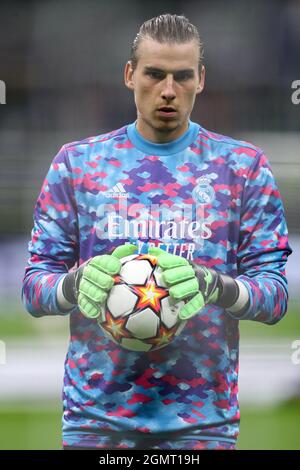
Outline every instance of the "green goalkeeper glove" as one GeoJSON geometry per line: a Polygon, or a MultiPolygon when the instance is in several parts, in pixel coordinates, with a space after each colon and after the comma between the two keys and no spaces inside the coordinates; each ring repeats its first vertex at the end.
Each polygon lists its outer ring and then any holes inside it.
{"type": "Polygon", "coordinates": [[[77,303],[82,314],[88,318],[97,318],[100,313],[99,307],[106,299],[110,290],[114,284],[114,276],[119,273],[121,266],[120,259],[133,254],[137,251],[137,246],[129,244],[119,246],[113,251],[111,255],[101,255],[93,257],[87,262],[82,265],[76,270],[67,274],[64,279],[62,286],[62,291],[66,300],[72,304],[77,303]]]}
{"type": "Polygon", "coordinates": [[[169,294],[177,301],[188,300],[179,312],[179,318],[183,320],[187,320],[196,314],[206,305],[210,303],[227,308],[235,303],[239,294],[239,289],[234,279],[226,275],[220,274],[212,269],[197,265],[193,263],[189,263],[186,259],[176,255],[172,255],[158,248],[154,247],[149,249],[149,254],[153,255],[157,257],[157,262],[163,271],[162,277],[164,281],[169,288],[169,294]]]}

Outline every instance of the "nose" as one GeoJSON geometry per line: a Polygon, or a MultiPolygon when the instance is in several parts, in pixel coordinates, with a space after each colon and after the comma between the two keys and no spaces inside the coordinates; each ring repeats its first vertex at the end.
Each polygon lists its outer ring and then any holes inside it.
{"type": "Polygon", "coordinates": [[[161,95],[161,97],[167,100],[168,101],[173,100],[176,96],[175,90],[174,87],[174,79],[172,74],[168,74],[165,79],[163,83],[163,87],[161,95]]]}

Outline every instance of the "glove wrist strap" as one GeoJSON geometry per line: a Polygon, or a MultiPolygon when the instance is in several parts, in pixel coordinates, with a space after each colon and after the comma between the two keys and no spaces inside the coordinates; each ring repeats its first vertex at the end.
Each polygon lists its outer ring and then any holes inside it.
{"type": "Polygon", "coordinates": [[[64,275],[59,282],[57,287],[56,296],[57,301],[60,311],[64,312],[68,311],[73,308],[74,308],[74,304],[73,302],[69,302],[64,296],[62,287],[64,282],[64,277],[65,279],[66,275],[64,275]]]}
{"type": "Polygon", "coordinates": [[[62,285],[62,293],[64,297],[67,301],[68,302],[72,304],[76,304],[77,302],[75,278],[76,271],[72,272],[69,272],[64,278],[62,285]]]}
{"type": "Polygon", "coordinates": [[[238,285],[235,280],[231,277],[225,274],[219,274],[218,276],[219,278],[220,294],[218,299],[216,305],[220,306],[226,309],[230,308],[231,306],[235,304],[239,296],[239,289],[238,285]]]}
{"type": "Polygon", "coordinates": [[[227,309],[228,308],[235,304],[239,296],[239,289],[238,285],[234,279],[228,275],[219,273],[215,270],[210,268],[203,267],[193,263],[193,267],[197,278],[198,279],[200,291],[203,293],[204,286],[203,281],[205,276],[205,272],[210,272],[212,281],[211,284],[211,292],[217,292],[217,298],[212,302],[210,302],[227,309]]]}
{"type": "Polygon", "coordinates": [[[69,303],[73,304],[77,304],[78,294],[80,281],[82,277],[84,267],[86,266],[87,262],[85,262],[77,269],[68,273],[65,277],[62,284],[62,293],[64,297],[69,303]]]}

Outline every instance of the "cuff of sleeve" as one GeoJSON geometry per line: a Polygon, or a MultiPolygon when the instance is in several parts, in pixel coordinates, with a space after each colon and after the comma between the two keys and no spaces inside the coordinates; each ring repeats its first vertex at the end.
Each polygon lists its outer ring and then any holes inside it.
{"type": "Polygon", "coordinates": [[[56,294],[56,298],[59,309],[64,313],[69,313],[76,305],[69,302],[68,302],[64,296],[62,288],[63,282],[66,275],[64,277],[63,275],[58,284],[56,294]]]}
{"type": "Polygon", "coordinates": [[[228,314],[233,318],[239,320],[247,318],[247,316],[249,308],[249,303],[250,297],[249,292],[245,284],[241,281],[237,279],[235,279],[239,289],[239,293],[238,297],[236,301],[231,307],[227,309],[228,314]]]}

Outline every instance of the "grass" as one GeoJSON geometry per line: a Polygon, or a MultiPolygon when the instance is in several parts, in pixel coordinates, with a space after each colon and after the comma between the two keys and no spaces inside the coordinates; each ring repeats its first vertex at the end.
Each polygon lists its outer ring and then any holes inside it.
{"type": "MultiPolygon", "coordinates": [[[[68,317],[63,317],[57,316],[37,318],[33,317],[25,311],[21,304],[10,304],[4,305],[2,304],[0,308],[0,339],[4,340],[10,337],[27,337],[25,336],[37,337],[45,334],[61,335],[65,336],[68,335],[68,317]]],[[[278,323],[274,325],[266,325],[258,322],[248,321],[241,321],[240,326],[241,336],[242,340],[249,338],[257,338],[274,339],[284,337],[294,338],[296,333],[299,337],[300,331],[300,304],[295,302],[290,302],[289,310],[283,319],[278,323]]]]}
{"type": "Polygon", "coordinates": [[[4,340],[8,338],[41,337],[43,334],[59,336],[68,334],[68,324],[69,318],[66,316],[53,316],[37,318],[32,317],[29,313],[27,313],[22,305],[17,303],[8,303],[4,305],[1,303],[0,310],[0,339],[4,340]]]}
{"type": "Polygon", "coordinates": [[[5,404],[1,404],[0,411],[0,420],[2,424],[0,434],[0,450],[36,450],[61,449],[61,417],[60,404],[54,404],[50,407],[49,404],[30,404],[9,403],[5,404]]]}
{"type": "Polygon", "coordinates": [[[300,330],[300,307],[299,303],[295,302],[290,302],[288,311],[284,317],[276,324],[272,325],[268,325],[261,323],[253,321],[240,321],[240,331],[242,340],[253,338],[275,339],[278,338],[287,338],[285,337],[294,338],[297,334],[299,338],[300,330]]]}
{"type": "MultiPolygon", "coordinates": [[[[0,450],[20,450],[61,449],[61,403],[37,403],[33,404],[7,403],[0,406],[1,433],[0,438],[0,450]]],[[[300,450],[300,436],[299,432],[300,412],[300,401],[286,404],[273,408],[241,408],[241,419],[240,436],[238,442],[238,450],[300,450]]]]}
{"type": "MultiPolygon", "coordinates": [[[[17,449],[61,449],[61,402],[19,403],[10,402],[0,404],[0,420],[1,424],[0,437],[0,449],[12,450],[17,449]]],[[[295,401],[294,403],[287,403],[277,407],[264,408],[241,406],[241,419],[240,436],[238,442],[238,449],[278,449],[282,450],[293,449],[300,450],[300,435],[299,431],[300,415],[300,403],[295,401]]],[[[11,337],[17,338],[68,335],[68,317],[53,317],[36,319],[27,314],[21,305],[15,304],[5,305],[1,305],[0,318],[0,340],[11,337]]],[[[271,326],[249,321],[240,321],[241,340],[257,338],[295,338],[300,336],[300,306],[295,303],[290,303],[289,312],[278,324],[271,326]]]]}
{"type": "Polygon", "coordinates": [[[275,408],[258,408],[248,409],[250,408],[241,409],[241,415],[240,436],[238,442],[238,449],[251,450],[300,450],[300,435],[299,431],[300,415],[300,402],[296,402],[281,405],[275,408]]]}

